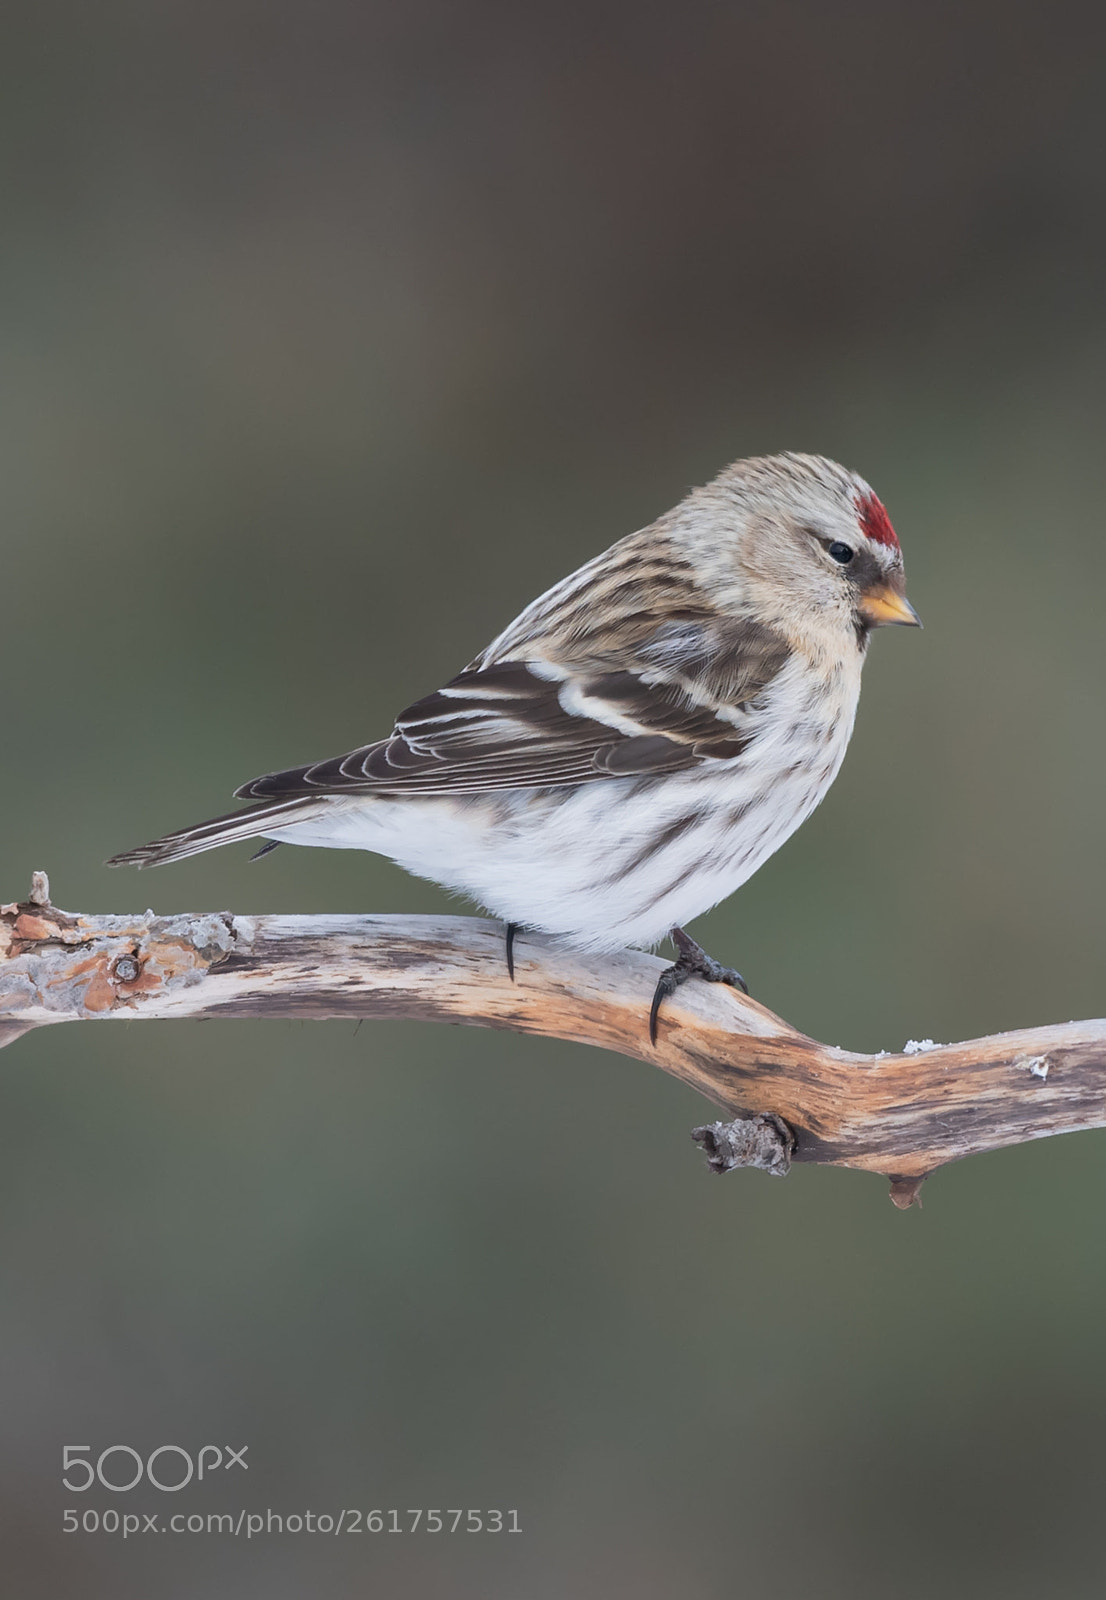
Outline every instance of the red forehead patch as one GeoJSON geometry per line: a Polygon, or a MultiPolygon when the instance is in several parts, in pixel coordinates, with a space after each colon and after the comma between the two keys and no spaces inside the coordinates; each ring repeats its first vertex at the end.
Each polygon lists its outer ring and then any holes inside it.
{"type": "Polygon", "coordinates": [[[883,505],[874,493],[870,493],[857,501],[860,525],[865,535],[875,543],[884,545],[894,550],[900,549],[899,542],[883,505]]]}

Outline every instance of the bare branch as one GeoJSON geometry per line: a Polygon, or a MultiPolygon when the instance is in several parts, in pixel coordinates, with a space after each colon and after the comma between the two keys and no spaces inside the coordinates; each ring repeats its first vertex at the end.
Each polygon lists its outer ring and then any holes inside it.
{"type": "Polygon", "coordinates": [[[790,1160],[857,1167],[887,1175],[896,1205],[911,1205],[926,1174],[955,1158],[1044,1136],[1106,1124],[1106,1019],[1042,1027],[957,1044],[912,1046],[900,1054],[864,1055],[817,1043],[733,988],[689,982],[664,1004],[656,1048],[647,1035],[650,1000],[663,962],[637,951],[590,957],[522,932],[515,942],[515,982],[507,972],[503,926],[486,920],[447,916],[248,916],[226,913],[81,916],[51,906],[45,874],[37,874],[29,900],[0,907],[0,1045],[36,1027],[67,1021],[188,1017],[407,1018],[502,1028],[597,1045],[656,1066],[694,1087],[737,1121],[694,1130],[715,1171],[748,1164],[782,1173],[790,1160]]]}

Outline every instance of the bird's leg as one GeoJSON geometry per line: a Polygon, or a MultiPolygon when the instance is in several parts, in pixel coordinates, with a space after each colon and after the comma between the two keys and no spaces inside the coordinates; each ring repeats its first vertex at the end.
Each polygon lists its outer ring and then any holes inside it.
{"type": "Polygon", "coordinates": [[[725,967],[711,957],[681,928],[673,926],[670,936],[677,950],[677,961],[660,975],[654,994],[649,1019],[650,1040],[655,1045],[657,1041],[657,1019],[662,1002],[691,977],[698,977],[709,982],[723,982],[748,993],[747,985],[741,974],[733,969],[725,967]]]}
{"type": "Polygon", "coordinates": [[[506,926],[506,957],[508,973],[511,981],[515,982],[514,959],[514,944],[519,925],[510,921],[506,926]]]}

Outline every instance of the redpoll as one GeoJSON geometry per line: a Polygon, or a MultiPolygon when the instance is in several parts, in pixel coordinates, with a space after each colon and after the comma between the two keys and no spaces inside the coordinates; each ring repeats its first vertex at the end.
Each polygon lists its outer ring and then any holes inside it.
{"type": "Polygon", "coordinates": [[[883,506],[863,479],[823,457],[789,454],[739,461],[647,528],[627,536],[537,599],[462,673],[400,715],[390,736],[345,755],[257,778],[236,792],[256,804],[114,857],[111,864],[157,865],[255,835],[277,842],[372,850],[483,905],[514,927],[543,931],[588,950],[654,946],[671,932],[681,954],[658,988],[651,1027],[662,996],[692,974],[743,985],[739,975],[710,961],[681,928],[743,884],[818,805],[840,768],[853,726],[869,632],[876,625],[919,622],[905,595],[901,549],[883,506]]]}

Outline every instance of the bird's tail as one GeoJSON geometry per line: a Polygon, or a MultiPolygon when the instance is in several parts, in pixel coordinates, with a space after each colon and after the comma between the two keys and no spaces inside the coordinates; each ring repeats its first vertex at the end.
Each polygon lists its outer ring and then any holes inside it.
{"type": "Polygon", "coordinates": [[[306,820],[307,815],[319,811],[319,799],[303,797],[282,801],[270,801],[169,834],[144,845],[113,856],[106,864],[110,866],[133,865],[140,867],[157,865],[182,859],[228,843],[260,836],[299,820],[306,820]]]}

